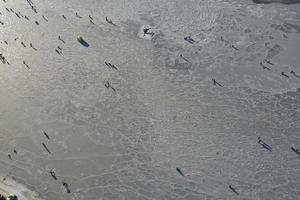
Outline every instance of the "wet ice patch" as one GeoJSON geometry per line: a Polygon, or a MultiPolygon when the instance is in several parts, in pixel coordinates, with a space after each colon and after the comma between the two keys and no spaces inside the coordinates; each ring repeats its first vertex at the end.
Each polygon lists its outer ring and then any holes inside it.
{"type": "Polygon", "coordinates": [[[269,59],[277,55],[282,51],[282,47],[280,45],[276,44],[275,44],[271,47],[269,47],[266,45],[267,46],[269,50],[268,50],[266,58],[269,59]]]}
{"type": "Polygon", "coordinates": [[[298,34],[289,34],[289,38],[279,38],[278,36],[277,41],[278,45],[282,47],[283,50],[277,55],[273,57],[274,62],[279,63],[280,63],[280,66],[294,66],[289,69],[289,70],[293,70],[295,69],[299,70],[299,67],[300,59],[298,55],[299,53],[299,51],[297,50],[300,45],[300,39],[298,34]]]}

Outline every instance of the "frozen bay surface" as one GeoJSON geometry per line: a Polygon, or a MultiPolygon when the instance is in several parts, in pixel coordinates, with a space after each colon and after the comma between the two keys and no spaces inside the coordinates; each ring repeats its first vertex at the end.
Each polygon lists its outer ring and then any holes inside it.
{"type": "Polygon", "coordinates": [[[255,4],[250,0],[228,1],[216,0],[190,0],[186,1],[176,0],[116,0],[112,1],[96,0],[43,0],[39,1],[7,0],[0,3],[1,52],[7,61],[0,65],[0,174],[11,177],[38,193],[45,200],[120,199],[172,199],[176,200],[187,199],[297,199],[300,195],[300,156],[292,151],[290,147],[300,148],[300,59],[298,55],[300,44],[300,5],[268,4],[255,4]],[[143,37],[142,27],[150,27],[155,34],[152,38],[143,37]],[[258,142],[259,135],[266,144],[272,147],[272,151],[265,150],[258,142]],[[76,39],[80,34],[90,46],[83,47],[76,39]],[[69,183],[71,193],[67,193],[61,182],[69,183]],[[183,39],[188,36],[195,40],[192,44],[183,39]],[[50,174],[51,169],[56,173],[57,181],[50,174]],[[107,66],[105,62],[113,64],[117,69],[107,66]],[[180,175],[175,168],[180,168],[184,176],[180,175]],[[236,189],[237,195],[230,189],[229,185],[236,189]],[[49,135],[49,140],[44,136],[43,130],[49,135]],[[51,154],[47,152],[42,143],[46,145],[51,154]],[[215,79],[221,86],[212,84],[215,79]],[[114,25],[106,22],[106,16],[114,25]]]}

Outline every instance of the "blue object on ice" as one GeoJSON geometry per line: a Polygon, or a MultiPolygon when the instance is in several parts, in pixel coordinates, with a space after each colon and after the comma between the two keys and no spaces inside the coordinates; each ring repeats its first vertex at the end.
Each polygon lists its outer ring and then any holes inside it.
{"type": "Polygon", "coordinates": [[[195,42],[191,37],[192,36],[188,36],[183,39],[192,44],[195,42]]]}

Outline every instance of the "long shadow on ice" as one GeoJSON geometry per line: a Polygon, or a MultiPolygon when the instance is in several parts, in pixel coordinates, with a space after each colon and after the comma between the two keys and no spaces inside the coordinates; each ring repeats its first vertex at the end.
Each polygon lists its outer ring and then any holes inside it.
{"type": "Polygon", "coordinates": [[[90,45],[85,41],[81,41],[80,43],[85,47],[89,47],[90,45]]]}
{"type": "Polygon", "coordinates": [[[77,37],[78,42],[84,46],[85,47],[89,47],[90,46],[89,43],[88,43],[80,36],[77,37]]]}

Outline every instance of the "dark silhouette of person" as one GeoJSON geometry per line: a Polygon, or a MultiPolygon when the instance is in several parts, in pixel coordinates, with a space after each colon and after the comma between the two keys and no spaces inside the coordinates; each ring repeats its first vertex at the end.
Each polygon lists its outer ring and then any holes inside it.
{"type": "Polygon", "coordinates": [[[229,187],[235,194],[240,194],[235,190],[237,189],[233,188],[230,184],[229,187]]]}
{"type": "Polygon", "coordinates": [[[265,69],[270,70],[270,68],[266,66],[261,62],[260,63],[260,64],[264,70],[265,69]]]}
{"type": "Polygon", "coordinates": [[[239,49],[233,45],[230,46],[234,49],[237,50],[239,49]]]}
{"type": "Polygon", "coordinates": [[[53,169],[50,170],[50,174],[56,181],[57,179],[57,177],[53,169]]]}
{"type": "Polygon", "coordinates": [[[218,86],[222,87],[224,86],[219,83],[213,78],[212,79],[214,85],[218,85],[218,86]]]}
{"type": "Polygon", "coordinates": [[[176,168],[177,172],[181,175],[184,176],[184,175],[181,169],[180,168],[176,168]]]}
{"type": "Polygon", "coordinates": [[[71,193],[69,186],[69,184],[65,182],[62,182],[63,187],[66,189],[66,193],[71,193]]]}

